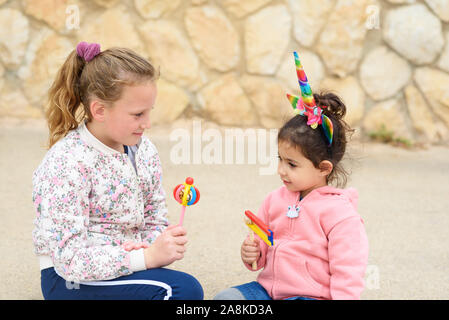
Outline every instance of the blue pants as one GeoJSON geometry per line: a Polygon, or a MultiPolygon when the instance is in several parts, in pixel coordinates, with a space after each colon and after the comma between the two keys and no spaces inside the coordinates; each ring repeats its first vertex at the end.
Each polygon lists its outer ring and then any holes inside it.
{"type": "MultiPolygon", "coordinates": [[[[218,293],[214,298],[214,300],[272,300],[272,299],[266,290],[265,290],[258,282],[255,281],[226,289],[218,293]]],[[[299,296],[287,298],[284,300],[314,300],[316,299],[299,296]]]]}
{"type": "Polygon", "coordinates": [[[41,286],[44,299],[49,300],[170,300],[203,300],[203,289],[199,282],[191,275],[178,271],[162,268],[150,269],[143,271],[136,272],[128,276],[125,276],[110,280],[89,282],[74,283],[66,281],[55,272],[53,267],[41,270],[41,286]]]}

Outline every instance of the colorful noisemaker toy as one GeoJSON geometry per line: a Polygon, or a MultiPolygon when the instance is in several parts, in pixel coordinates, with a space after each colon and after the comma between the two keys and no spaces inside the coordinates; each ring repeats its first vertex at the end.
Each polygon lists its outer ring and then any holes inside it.
{"type": "Polygon", "coordinates": [[[180,184],[175,187],[173,193],[175,200],[180,203],[182,207],[179,225],[182,225],[184,217],[186,206],[190,206],[195,204],[199,201],[200,197],[200,193],[198,189],[193,185],[194,180],[190,177],[186,178],[186,179],[184,184],[180,184]]]}
{"type": "MultiPolygon", "coordinates": [[[[254,232],[269,246],[274,246],[274,236],[273,231],[269,229],[267,225],[250,211],[246,209],[245,213],[246,217],[245,222],[246,224],[252,231],[250,235],[252,241],[254,241],[254,232]]],[[[252,265],[253,270],[257,270],[257,260],[252,265]]]]}

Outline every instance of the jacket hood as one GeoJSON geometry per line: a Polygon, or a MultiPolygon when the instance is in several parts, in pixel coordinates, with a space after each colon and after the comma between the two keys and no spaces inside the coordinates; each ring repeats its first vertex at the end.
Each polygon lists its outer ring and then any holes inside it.
{"type": "Polygon", "coordinates": [[[348,199],[348,200],[352,205],[355,209],[357,209],[358,199],[358,193],[356,189],[351,187],[352,188],[343,189],[337,188],[330,186],[323,186],[325,187],[318,188],[312,191],[308,196],[313,196],[313,194],[328,195],[340,195],[348,199]]]}

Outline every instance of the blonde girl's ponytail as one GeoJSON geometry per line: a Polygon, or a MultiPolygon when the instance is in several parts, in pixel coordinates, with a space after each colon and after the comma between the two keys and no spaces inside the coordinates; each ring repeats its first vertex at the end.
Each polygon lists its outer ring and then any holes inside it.
{"type": "Polygon", "coordinates": [[[79,79],[84,66],[86,63],[84,59],[78,56],[75,49],[69,55],[57,74],[55,79],[49,91],[47,104],[45,113],[49,129],[49,135],[48,148],[51,148],[55,143],[66,135],[69,131],[78,127],[78,123],[85,117],[85,109],[78,110],[81,103],[81,99],[79,89],[79,79]]]}

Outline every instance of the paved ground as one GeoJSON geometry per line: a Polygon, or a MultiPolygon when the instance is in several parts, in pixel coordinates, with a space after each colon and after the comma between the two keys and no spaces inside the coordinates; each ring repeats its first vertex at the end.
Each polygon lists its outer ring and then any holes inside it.
{"type": "MultiPolygon", "coordinates": [[[[362,299],[449,299],[449,231],[449,159],[449,147],[432,147],[426,150],[409,151],[378,144],[364,144],[356,143],[351,151],[352,159],[349,163],[352,173],[349,185],[357,188],[360,194],[359,211],[365,222],[370,242],[370,256],[367,277],[367,288],[362,295],[362,299]]],[[[180,208],[171,197],[171,190],[187,176],[193,176],[201,192],[201,200],[196,206],[187,209],[185,223],[189,237],[188,250],[184,259],[174,264],[172,268],[189,272],[198,278],[203,285],[206,299],[210,299],[221,289],[255,279],[256,275],[242,266],[239,254],[240,244],[246,234],[246,228],[243,223],[243,210],[248,209],[256,211],[267,193],[280,185],[278,175],[259,175],[260,164],[220,165],[193,164],[189,165],[176,165],[170,159],[170,152],[176,143],[167,137],[173,131],[167,128],[157,128],[149,133],[160,152],[163,163],[164,177],[163,184],[167,192],[170,217],[173,222],[178,221],[180,208]]],[[[31,175],[45,154],[46,129],[42,121],[24,123],[1,121],[0,126],[0,268],[2,272],[0,280],[0,299],[42,299],[38,263],[34,256],[31,236],[34,216],[31,200],[31,175]]]]}

